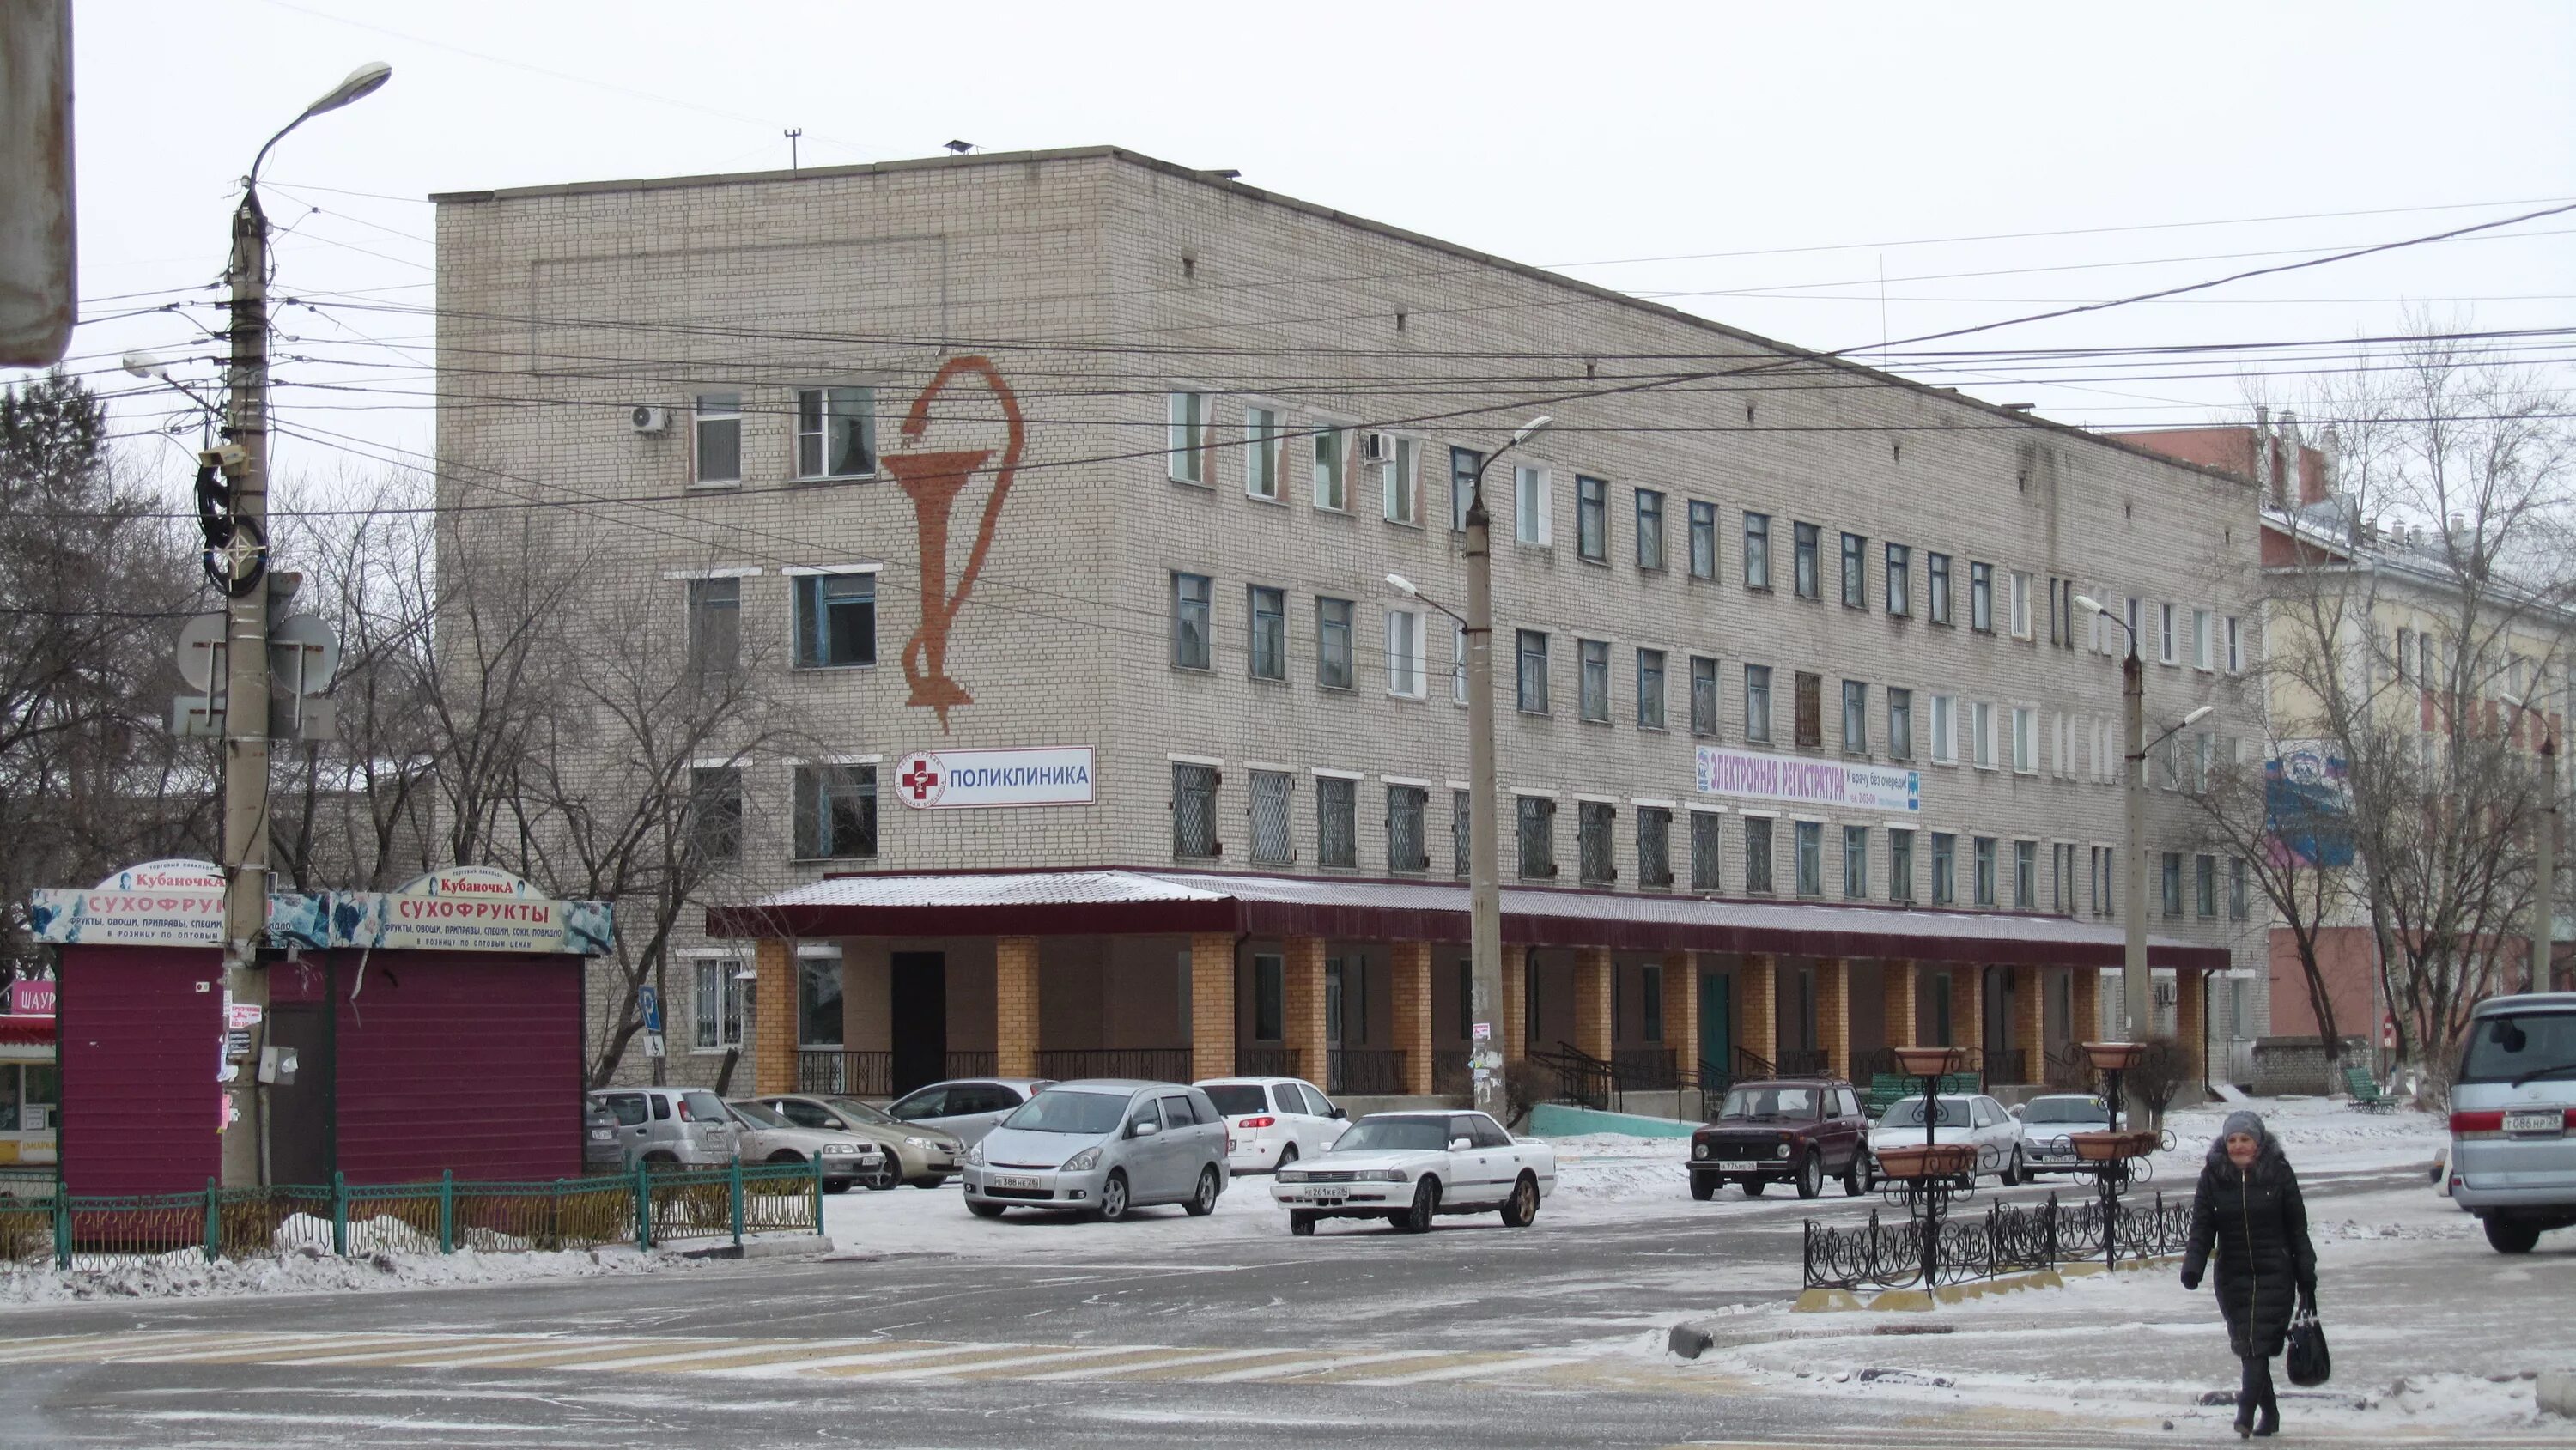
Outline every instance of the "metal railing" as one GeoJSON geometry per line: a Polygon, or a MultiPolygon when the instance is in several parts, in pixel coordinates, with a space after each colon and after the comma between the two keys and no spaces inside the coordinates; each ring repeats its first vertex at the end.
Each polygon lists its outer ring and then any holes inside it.
{"type": "Polygon", "coordinates": [[[1857,1084],[1865,1084],[1882,1075],[1892,1076],[1901,1074],[1901,1066],[1892,1047],[1871,1048],[1852,1055],[1851,1080],[1857,1084]]]}
{"type": "Polygon", "coordinates": [[[1815,1077],[1824,1075],[1829,1069],[1829,1058],[1823,1049],[1796,1048],[1781,1050],[1776,1072],[1781,1077],[1815,1077]]]}
{"type": "Polygon", "coordinates": [[[2045,1052],[2045,1083],[2057,1091],[2084,1092],[2094,1090],[2096,1075],[2089,1057],[2080,1046],[2071,1044],[2061,1051],[2045,1052]]]}
{"type": "MultiPolygon", "coordinates": [[[[2105,1217],[2096,1202],[2063,1207],[2053,1193],[2041,1206],[1993,1205],[1981,1219],[1937,1219],[1936,1284],[1968,1281],[2102,1257],[2105,1217]]],[[[1883,1222],[1874,1208],[1866,1224],[1834,1227],[1811,1218],[1804,1224],[1803,1267],[1806,1287],[1854,1290],[1924,1287],[1923,1219],[1883,1222]]],[[[2189,1203],[2168,1203],[2160,1192],[2150,1203],[2118,1205],[2116,1250],[2120,1260],[2135,1261],[2179,1253],[2188,1245],[2189,1203]]]]}
{"type": "Polygon", "coordinates": [[[1528,1062],[1547,1071],[1553,1078],[1552,1091],[1547,1092],[1544,1100],[1597,1110],[1612,1109],[1619,1092],[1616,1070],[1610,1063],[1586,1054],[1569,1043],[1559,1042],[1554,1050],[1532,1049],[1526,1054],[1528,1062]]]}
{"type": "Polygon", "coordinates": [[[1343,1047],[1328,1049],[1326,1093],[1334,1095],[1373,1096],[1398,1096],[1408,1094],[1405,1050],[1397,1049],[1343,1047]]]}
{"type": "Polygon", "coordinates": [[[798,1054],[798,1091],[866,1097],[892,1097],[892,1052],[834,1049],[801,1049],[798,1054]]]}
{"type": "Polygon", "coordinates": [[[1278,1046],[1247,1046],[1237,1050],[1237,1073],[1244,1076],[1303,1078],[1300,1050],[1292,1047],[1278,1046]]]}
{"type": "Polygon", "coordinates": [[[1461,1096],[1473,1093],[1471,1054],[1467,1049],[1439,1049],[1432,1052],[1432,1092],[1444,1096],[1461,1096]]]}
{"type": "Polygon", "coordinates": [[[1611,1059],[1618,1086],[1623,1092],[1677,1091],[1680,1076],[1678,1054],[1671,1048],[1626,1048],[1614,1050],[1611,1059]]]}
{"type": "Polygon", "coordinates": [[[1732,1050],[1732,1080],[1740,1081],[1770,1078],[1778,1075],[1778,1071],[1770,1060],[1755,1053],[1739,1045],[1732,1050]]]}
{"type": "Polygon", "coordinates": [[[2019,1085],[2035,1081],[2028,1075],[2029,1055],[2025,1048],[2012,1047],[2008,1048],[1989,1048],[1984,1051],[1983,1076],[1985,1086],[1990,1092],[1995,1086],[2006,1084],[2019,1085]]]}
{"type": "Polygon", "coordinates": [[[1119,1078],[1166,1082],[1189,1082],[1194,1068],[1193,1050],[1186,1047],[1160,1048],[1043,1049],[1035,1055],[1039,1076],[1062,1080],[1086,1078],[1119,1078]]]}

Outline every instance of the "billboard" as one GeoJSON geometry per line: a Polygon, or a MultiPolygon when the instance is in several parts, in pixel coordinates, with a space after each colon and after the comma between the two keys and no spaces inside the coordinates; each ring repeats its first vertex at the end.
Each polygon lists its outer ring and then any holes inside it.
{"type": "Polygon", "coordinates": [[[2284,742],[2275,756],[2266,762],[2264,773],[2267,836],[2276,861],[2321,868],[2350,866],[2355,856],[2349,822],[2350,800],[2345,759],[2326,741],[2284,742]]]}
{"type": "Polygon", "coordinates": [[[1920,811],[1920,773],[1900,767],[1769,754],[1715,746],[1702,746],[1696,750],[1695,782],[1698,793],[1785,805],[1911,813],[1920,811]]]}

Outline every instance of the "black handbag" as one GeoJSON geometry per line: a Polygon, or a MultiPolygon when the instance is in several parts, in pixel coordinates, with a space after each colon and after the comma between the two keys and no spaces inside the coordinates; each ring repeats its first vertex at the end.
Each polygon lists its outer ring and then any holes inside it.
{"type": "Polygon", "coordinates": [[[2291,1383],[2301,1387],[2313,1387],[2325,1384],[2330,1378],[2332,1369],[2330,1350],[2320,1321],[2313,1307],[2303,1306],[2288,1328],[2286,1351],[2286,1370],[2291,1383]]]}

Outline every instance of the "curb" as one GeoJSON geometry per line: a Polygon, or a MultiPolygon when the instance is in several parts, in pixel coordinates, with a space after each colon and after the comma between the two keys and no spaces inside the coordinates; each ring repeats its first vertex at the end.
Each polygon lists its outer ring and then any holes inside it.
{"type": "Polygon", "coordinates": [[[778,1236],[747,1239],[738,1246],[729,1243],[720,1246],[682,1251],[681,1257],[702,1260],[745,1260],[819,1256],[831,1254],[835,1247],[832,1239],[824,1234],[778,1236]]]}
{"type": "Polygon", "coordinates": [[[2538,1408],[2544,1412],[2576,1420],[2576,1369],[2541,1372],[2535,1379],[2535,1398],[2538,1408]]]}

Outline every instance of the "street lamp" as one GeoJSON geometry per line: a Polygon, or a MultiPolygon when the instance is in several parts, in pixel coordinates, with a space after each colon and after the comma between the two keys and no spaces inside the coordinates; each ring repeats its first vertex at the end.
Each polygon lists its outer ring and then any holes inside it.
{"type": "Polygon", "coordinates": [[[2545,990],[2553,963],[2554,923],[2554,850],[2558,819],[2557,767],[2556,762],[2557,730],[2547,715],[2516,694],[2500,692],[2504,701],[2518,710],[2532,715],[2541,734],[2538,750],[2543,798],[2542,819],[2538,824],[2535,866],[2535,900],[2532,937],[2524,990],[2528,993],[2545,990]]]}

